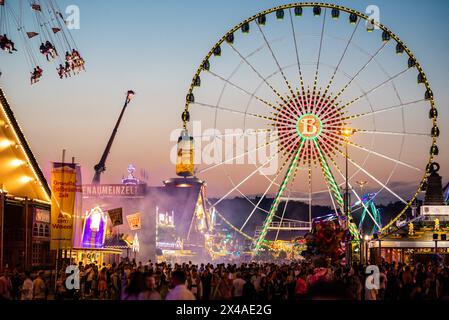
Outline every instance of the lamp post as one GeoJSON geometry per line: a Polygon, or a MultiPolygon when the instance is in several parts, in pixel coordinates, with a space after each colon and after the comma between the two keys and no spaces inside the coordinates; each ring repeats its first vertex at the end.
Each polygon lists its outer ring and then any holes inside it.
{"type": "MultiPolygon", "coordinates": [[[[345,181],[344,204],[344,213],[348,221],[348,228],[350,223],[349,218],[349,213],[350,209],[349,198],[350,198],[349,193],[349,143],[351,136],[356,132],[350,128],[345,128],[341,131],[341,135],[344,137],[345,143],[345,168],[346,166],[345,175],[345,181]]],[[[351,267],[352,263],[352,244],[351,239],[348,239],[346,243],[346,263],[347,267],[351,267]]]]}

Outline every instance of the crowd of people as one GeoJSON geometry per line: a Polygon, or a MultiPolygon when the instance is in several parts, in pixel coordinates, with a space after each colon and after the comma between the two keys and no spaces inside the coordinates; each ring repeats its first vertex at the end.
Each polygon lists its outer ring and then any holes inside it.
{"type": "Polygon", "coordinates": [[[49,292],[53,291],[52,299],[61,300],[67,299],[82,300],[179,300],[264,301],[303,300],[383,300],[388,301],[449,300],[449,266],[431,262],[426,264],[418,263],[411,265],[396,263],[391,264],[385,263],[380,267],[379,284],[367,285],[366,267],[355,264],[350,269],[343,266],[330,266],[326,261],[304,262],[295,262],[282,264],[268,263],[244,263],[238,266],[230,264],[206,264],[196,265],[189,263],[171,265],[166,263],[157,264],[150,261],[146,264],[124,261],[119,264],[98,264],[79,265],[80,288],[76,290],[67,290],[67,276],[63,267],[53,288],[49,288],[50,282],[41,271],[33,277],[28,273],[21,274],[15,269],[12,273],[7,270],[0,276],[0,299],[9,300],[44,300],[49,298],[49,292]]]}

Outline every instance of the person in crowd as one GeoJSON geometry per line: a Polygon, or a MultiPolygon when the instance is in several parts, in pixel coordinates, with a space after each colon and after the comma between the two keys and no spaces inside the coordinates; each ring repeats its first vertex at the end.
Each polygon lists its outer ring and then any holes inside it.
{"type": "Polygon", "coordinates": [[[130,273],[130,279],[129,284],[125,289],[122,295],[121,301],[122,300],[141,300],[142,294],[145,290],[144,278],[143,274],[137,271],[130,273]]]}
{"type": "Polygon", "coordinates": [[[172,289],[168,294],[166,298],[166,300],[184,301],[182,300],[191,301],[196,300],[195,296],[192,292],[188,290],[185,284],[186,283],[186,279],[185,272],[181,271],[173,271],[171,277],[171,281],[172,289]]]}
{"type": "Polygon", "coordinates": [[[46,300],[47,294],[47,287],[44,280],[44,271],[39,271],[38,274],[37,278],[33,281],[33,300],[37,300],[39,301],[46,300]]]}
{"type": "Polygon", "coordinates": [[[28,271],[26,271],[25,274],[25,279],[22,285],[21,294],[21,300],[28,301],[33,300],[33,282],[31,279],[31,273],[28,271]]]}
{"type": "Polygon", "coordinates": [[[236,279],[233,280],[232,295],[234,300],[238,301],[242,299],[243,293],[243,288],[246,282],[246,281],[242,279],[242,277],[240,273],[237,273],[236,275],[236,279]]]}
{"type": "Polygon", "coordinates": [[[156,300],[162,300],[161,294],[156,290],[156,283],[155,278],[148,273],[145,276],[145,286],[146,286],[145,290],[141,294],[140,300],[145,300],[149,301],[156,300]]]}
{"type": "Polygon", "coordinates": [[[8,270],[7,269],[2,273],[0,273],[0,301],[3,300],[11,300],[12,285],[10,275],[8,270]]]}

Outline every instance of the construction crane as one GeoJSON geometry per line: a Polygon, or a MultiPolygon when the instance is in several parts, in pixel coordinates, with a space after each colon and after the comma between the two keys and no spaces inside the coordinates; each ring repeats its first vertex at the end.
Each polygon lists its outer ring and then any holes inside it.
{"type": "Polygon", "coordinates": [[[101,174],[106,171],[106,163],[108,156],[110,152],[121,122],[128,105],[131,101],[132,98],[136,93],[130,89],[127,93],[126,100],[120,115],[108,143],[99,163],[94,167],[95,173],[92,184],[99,185],[101,181],[101,174]]]}

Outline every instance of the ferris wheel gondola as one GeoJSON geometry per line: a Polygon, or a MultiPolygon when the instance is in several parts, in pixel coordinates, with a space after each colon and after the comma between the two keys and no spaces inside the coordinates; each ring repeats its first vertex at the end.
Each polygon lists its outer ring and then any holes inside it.
{"type": "Polygon", "coordinates": [[[225,129],[242,129],[237,139],[232,139],[228,150],[238,153],[211,164],[201,164],[197,173],[202,180],[208,181],[210,192],[218,195],[210,204],[220,218],[234,230],[253,242],[256,254],[266,243],[274,220],[278,224],[286,219],[301,219],[286,213],[294,198],[307,199],[308,216],[316,215],[316,206],[325,207],[336,217],[347,216],[351,232],[356,239],[362,238],[350,209],[350,198],[345,194],[344,185],[359,205],[364,219],[368,216],[382,233],[387,233],[394,223],[408,212],[412,203],[419,195],[429,172],[427,167],[438,153],[437,139],[440,133],[437,123],[438,114],[432,90],[422,67],[412,52],[399,37],[384,25],[357,11],[341,6],[322,3],[296,3],[276,7],[259,13],[241,22],[225,34],[209,51],[194,76],[188,92],[182,118],[184,131],[192,129],[191,121],[201,121],[202,125],[214,129],[208,149],[226,144],[226,137],[233,136],[225,129]],[[393,218],[381,226],[377,210],[373,213],[369,205],[374,203],[374,197],[377,202],[395,202],[393,218]],[[223,205],[229,198],[242,197],[251,207],[246,211],[240,211],[237,217],[223,205]],[[273,147],[277,151],[259,163],[235,164],[236,160],[249,158],[265,147],[273,147]],[[249,147],[240,142],[262,132],[269,136],[263,145],[249,147]],[[370,181],[370,203],[354,187],[358,180],[370,181]],[[252,224],[262,223],[262,230],[255,237],[248,233],[252,224]],[[278,165],[274,173],[265,174],[263,169],[277,161],[278,165]],[[228,179],[228,187],[225,191],[218,187],[224,184],[223,175],[228,179]],[[258,194],[255,201],[247,194],[258,194]]]}

